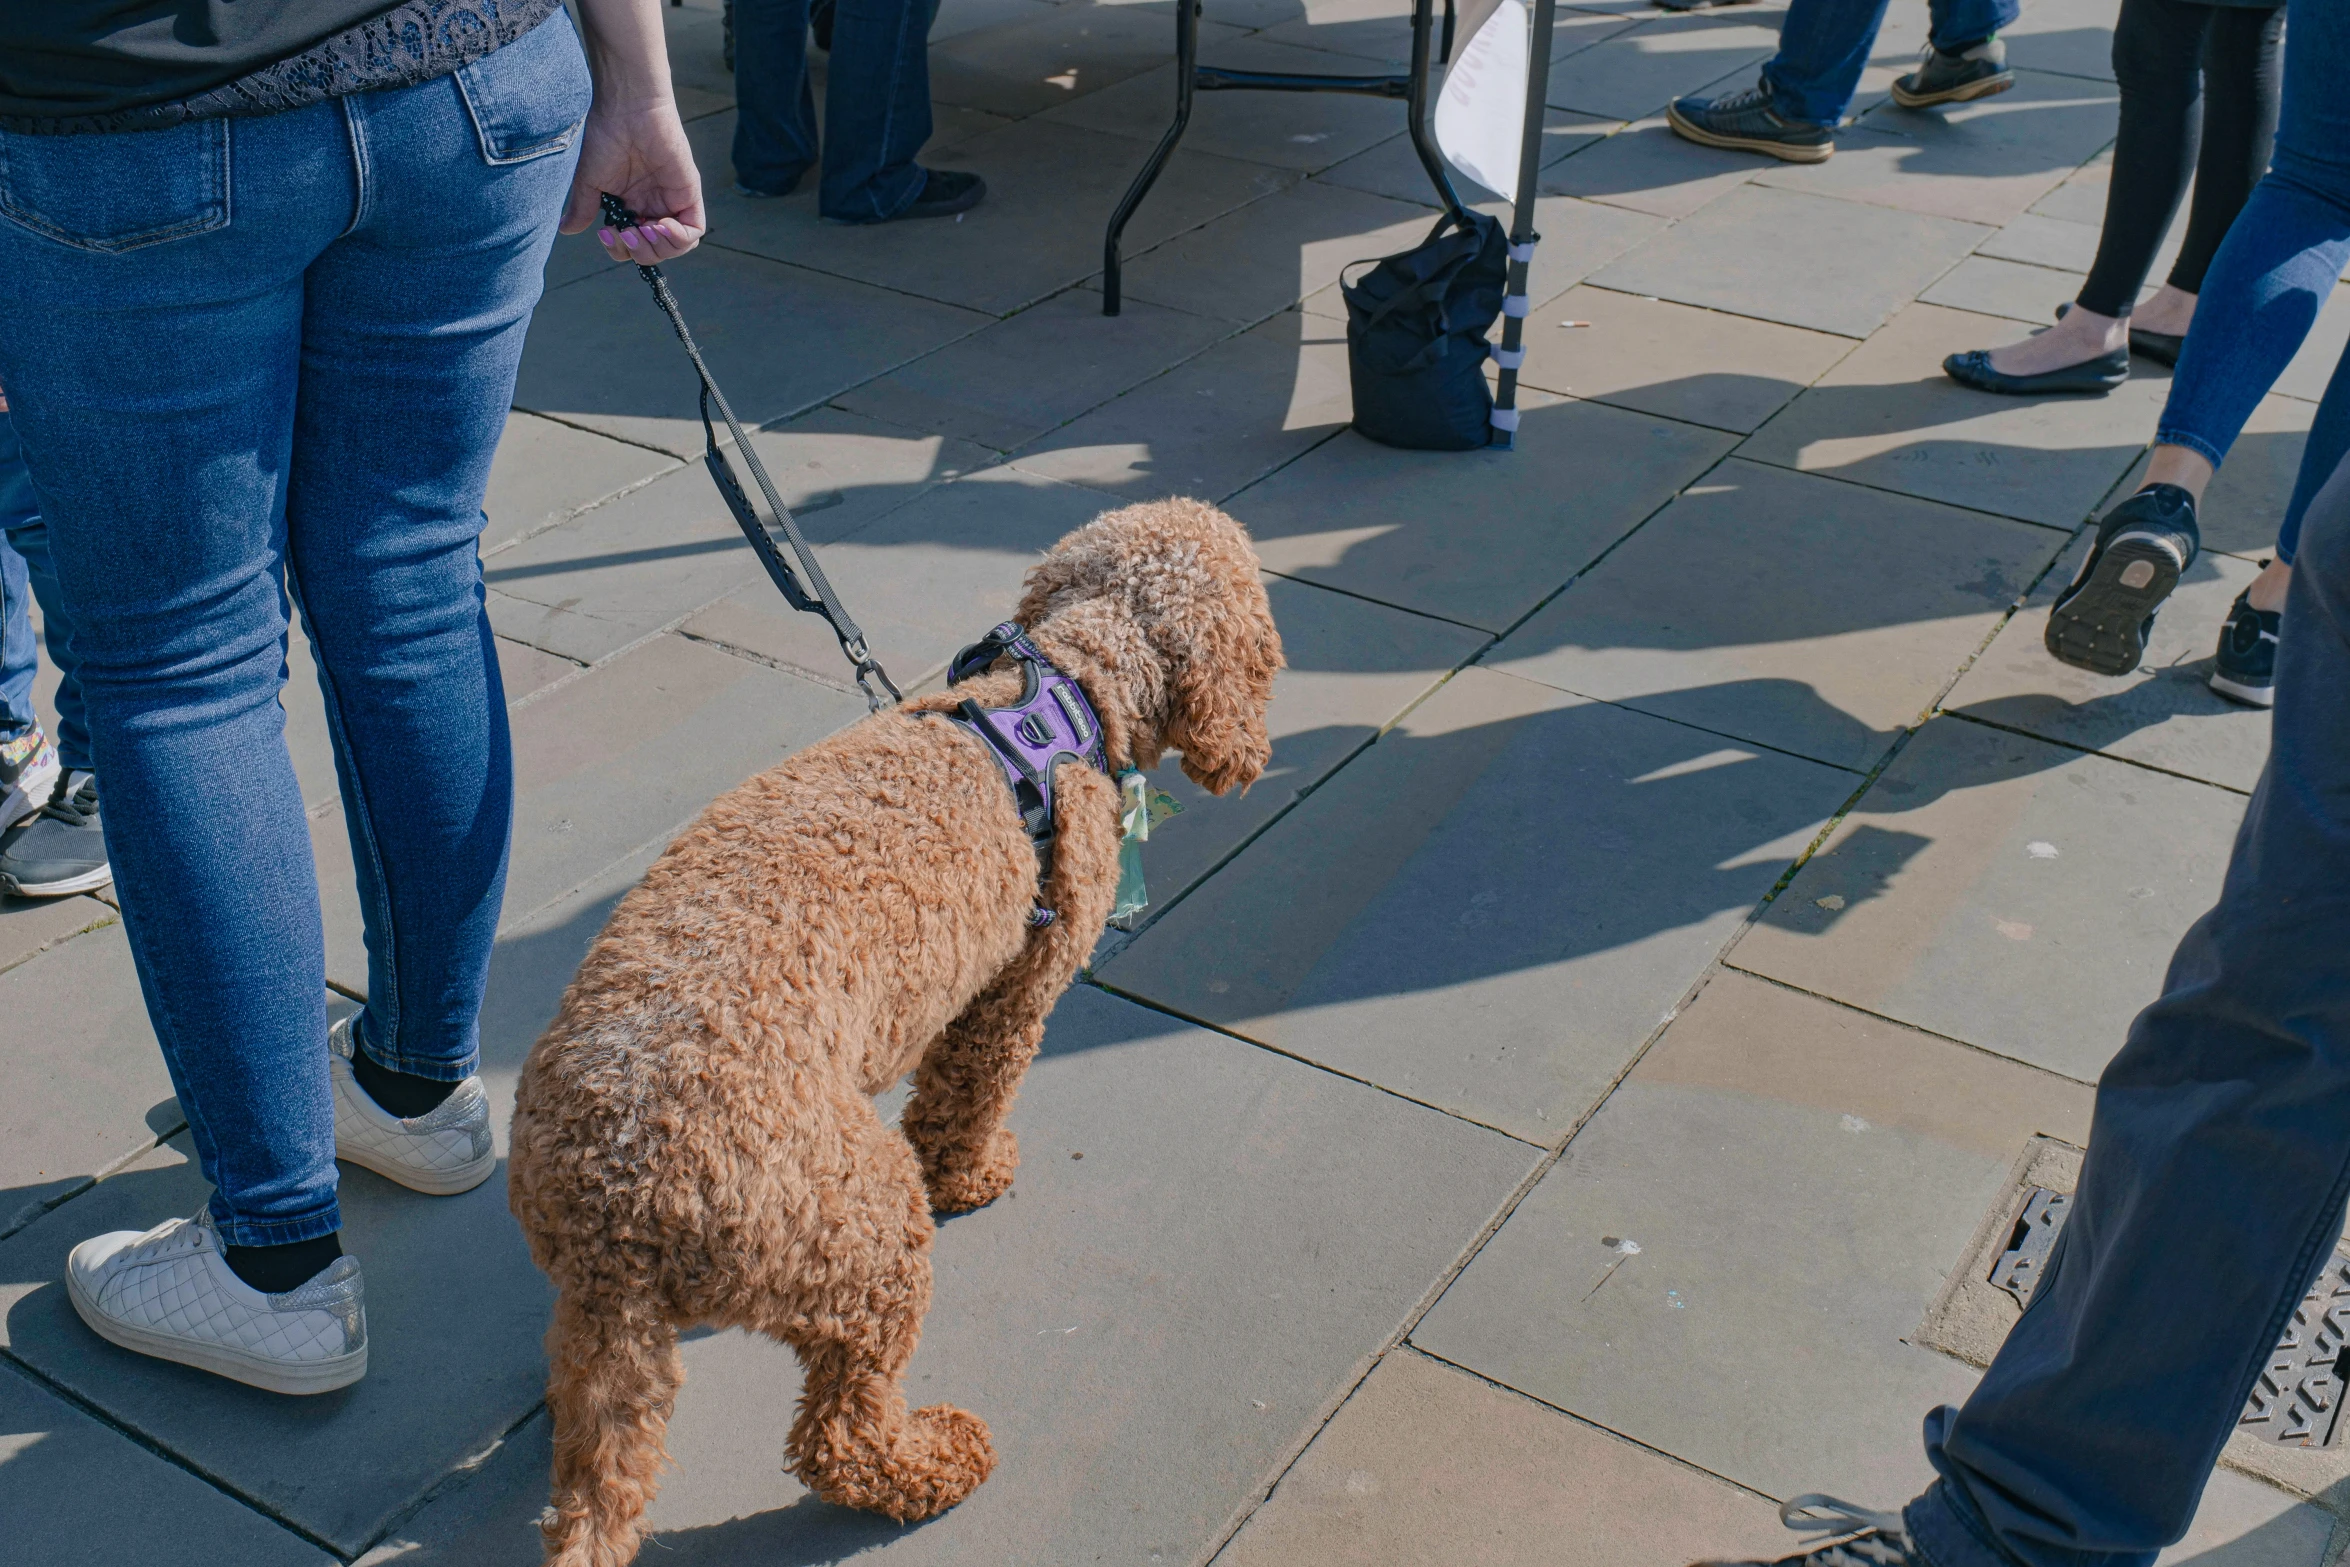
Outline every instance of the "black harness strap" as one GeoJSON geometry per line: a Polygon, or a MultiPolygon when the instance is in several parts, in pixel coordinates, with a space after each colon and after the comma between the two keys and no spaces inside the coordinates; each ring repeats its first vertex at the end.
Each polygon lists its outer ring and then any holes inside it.
{"type": "MultiPolygon", "coordinates": [[[[862,632],[837,597],[724,396],[713,379],[658,265],[639,264],[637,268],[688,354],[700,380],[700,414],[706,437],[705,463],[735,520],[777,588],[795,610],[817,614],[828,622],[855,672],[854,679],[874,712],[902,701],[902,693],[868,649],[862,632]],[[711,411],[713,402],[731,433],[736,451],[743,456],[775,522],[762,518],[743,489],[716,440],[711,411]],[[796,575],[778,547],[774,531],[779,526],[800,575],[796,575]]],[[[635,226],[637,219],[618,199],[606,192],[601,197],[605,220],[623,229],[635,226]]]]}

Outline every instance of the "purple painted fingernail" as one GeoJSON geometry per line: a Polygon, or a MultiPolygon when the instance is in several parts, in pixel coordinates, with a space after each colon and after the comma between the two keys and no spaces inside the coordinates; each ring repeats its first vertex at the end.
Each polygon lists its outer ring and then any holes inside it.
{"type": "Polygon", "coordinates": [[[623,233],[621,237],[624,244],[631,249],[639,248],[641,241],[639,232],[634,228],[623,233]]]}
{"type": "Polygon", "coordinates": [[[604,244],[609,245],[618,243],[618,237],[610,227],[605,227],[599,230],[599,238],[604,244]]]}

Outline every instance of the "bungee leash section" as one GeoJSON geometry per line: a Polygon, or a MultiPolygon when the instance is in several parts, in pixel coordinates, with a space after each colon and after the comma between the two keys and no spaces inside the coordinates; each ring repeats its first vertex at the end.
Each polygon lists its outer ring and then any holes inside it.
{"type": "MultiPolygon", "coordinates": [[[[859,627],[839,600],[734,413],[714,381],[659,266],[640,263],[636,266],[690,358],[700,380],[700,415],[707,439],[704,461],[732,515],[777,588],[794,609],[825,618],[854,669],[854,679],[875,713],[902,701],[902,693],[870,651],[859,627]],[[774,521],[762,517],[751,502],[717,442],[711,411],[713,402],[732,435],[735,450],[743,457],[774,521]],[[793,559],[787,563],[775,537],[778,527],[793,559]]],[[[636,216],[612,194],[600,195],[604,219],[621,231],[636,226],[636,216]]]]}

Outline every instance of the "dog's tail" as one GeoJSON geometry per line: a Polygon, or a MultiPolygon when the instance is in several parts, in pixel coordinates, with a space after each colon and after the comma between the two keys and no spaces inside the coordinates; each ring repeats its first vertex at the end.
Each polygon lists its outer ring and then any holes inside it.
{"type": "Polygon", "coordinates": [[[550,1375],[547,1401],[553,1418],[553,1495],[541,1525],[552,1567],[624,1567],[635,1557],[641,1536],[638,1522],[654,1494],[665,1461],[665,1429],[683,1374],[674,1327],[640,1303],[625,1307],[607,1297],[590,1299],[568,1290],[559,1297],[547,1340],[550,1375]]]}

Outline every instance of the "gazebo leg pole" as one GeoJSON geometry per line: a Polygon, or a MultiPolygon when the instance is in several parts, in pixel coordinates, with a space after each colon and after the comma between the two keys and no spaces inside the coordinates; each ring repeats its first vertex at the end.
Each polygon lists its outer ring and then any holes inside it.
{"type": "Polygon", "coordinates": [[[1509,243],[1509,263],[1504,304],[1502,343],[1495,353],[1499,374],[1489,442],[1504,449],[1513,449],[1519,417],[1516,405],[1519,370],[1524,360],[1524,323],[1529,309],[1528,280],[1532,256],[1540,235],[1534,229],[1545,124],[1549,55],[1554,23],[1555,0],[1534,0],[1523,134],[1509,243]]]}

